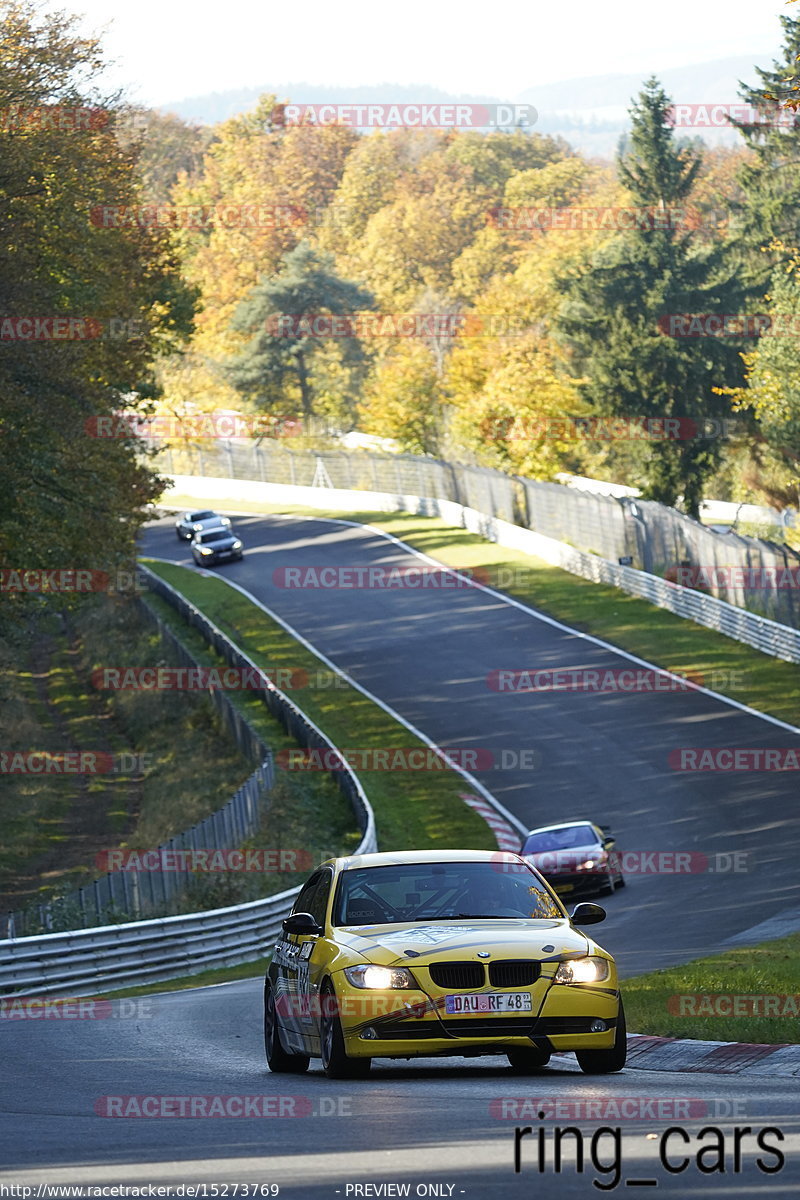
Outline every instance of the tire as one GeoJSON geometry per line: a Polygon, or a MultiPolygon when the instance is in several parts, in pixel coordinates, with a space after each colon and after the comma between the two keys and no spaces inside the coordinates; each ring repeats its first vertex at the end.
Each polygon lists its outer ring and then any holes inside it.
{"type": "Polygon", "coordinates": [[[612,895],[615,890],[615,885],[612,872],[608,871],[605,882],[600,887],[598,894],[602,896],[612,895]]]}
{"type": "Polygon", "coordinates": [[[626,882],[623,875],[621,873],[617,882],[617,888],[622,888],[626,886],[626,882]]]}
{"type": "Polygon", "coordinates": [[[346,1053],[341,1025],[338,1014],[336,996],[332,986],[329,982],[323,987],[321,995],[320,1042],[323,1070],[329,1079],[351,1079],[364,1078],[369,1074],[372,1058],[351,1058],[346,1053]]]}
{"type": "Polygon", "coordinates": [[[627,1041],[626,1026],[622,1002],[620,999],[620,1004],[614,1044],[610,1050],[592,1050],[576,1051],[576,1057],[581,1070],[588,1074],[603,1074],[617,1072],[625,1066],[627,1054],[627,1041]]]}
{"type": "Polygon", "coordinates": [[[507,1052],[507,1056],[511,1070],[516,1074],[524,1074],[535,1073],[547,1066],[551,1056],[550,1052],[533,1048],[515,1048],[507,1052]]]}
{"type": "Polygon", "coordinates": [[[305,1055],[290,1053],[284,1050],[281,1044],[277,1026],[273,988],[269,985],[265,985],[264,1000],[264,1035],[266,1059],[270,1071],[274,1073],[293,1073],[300,1074],[307,1071],[310,1060],[309,1056],[305,1055]]]}

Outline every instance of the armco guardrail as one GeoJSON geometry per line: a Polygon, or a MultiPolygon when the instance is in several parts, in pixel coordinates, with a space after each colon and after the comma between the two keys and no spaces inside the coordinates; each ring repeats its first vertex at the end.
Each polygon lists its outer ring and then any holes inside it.
{"type": "Polygon", "coordinates": [[[800,630],[783,625],[708,595],[576,549],[554,539],[446,501],[433,502],[421,500],[417,512],[435,512],[450,523],[460,525],[502,545],[533,555],[593,582],[609,584],[685,618],[752,646],[769,655],[791,662],[800,662],[800,630]]]}
{"type": "Polygon", "coordinates": [[[800,578],[800,555],[789,546],[731,532],[720,534],[672,508],[654,501],[599,494],[555,483],[509,475],[497,469],[403,454],[380,454],[369,451],[290,450],[286,440],[265,439],[259,444],[241,441],[162,449],[151,465],[162,474],[202,475],[211,479],[229,478],[312,488],[322,484],[332,488],[446,500],[537,532],[613,562],[630,556],[633,566],[656,576],[682,564],[708,569],[710,592],[718,598],[775,621],[800,628],[799,588],[771,582],[793,572],[800,578]]]}
{"type": "MultiPolygon", "coordinates": [[[[295,888],[270,897],[236,906],[192,914],[0,941],[0,995],[31,993],[80,996],[197,973],[205,969],[258,960],[268,952],[299,890],[295,888]]],[[[231,666],[242,667],[263,675],[259,667],[183,596],[147,568],[142,567],[151,589],[169,601],[195,625],[231,666]]],[[[264,691],[256,691],[299,743],[307,748],[338,749],[303,712],[265,676],[264,691]]],[[[353,805],[363,836],[354,854],[376,851],[377,847],[374,813],[356,775],[341,756],[341,767],[330,772],[353,805]]]]}
{"type": "Polygon", "coordinates": [[[203,504],[241,501],[268,500],[273,503],[299,504],[342,511],[407,511],[442,518],[449,524],[466,528],[499,544],[533,555],[593,582],[606,583],[785,661],[800,662],[800,631],[711,596],[575,548],[550,537],[455,502],[407,493],[385,493],[309,487],[200,476],[173,476],[179,494],[203,504]]]}
{"type": "Polygon", "coordinates": [[[192,914],[19,939],[12,942],[0,942],[0,995],[26,994],[83,996],[197,973],[206,969],[257,960],[268,953],[300,888],[296,888],[268,898],[233,907],[192,914]]]}
{"type": "MultiPolygon", "coordinates": [[[[75,927],[96,927],[103,922],[123,923],[129,916],[135,919],[176,910],[177,900],[196,877],[189,866],[176,866],[173,870],[132,872],[121,869],[111,870],[93,881],[54,900],[2,915],[2,924],[10,940],[44,931],[75,931],[75,927]]],[[[176,852],[220,849],[239,846],[261,828],[264,799],[274,783],[274,766],[271,753],[267,752],[265,759],[225,805],[191,828],[171,838],[157,847],[157,852],[172,855],[176,852]]]]}
{"type": "MultiPolygon", "coordinates": [[[[177,900],[195,877],[188,866],[164,872],[131,872],[120,869],[110,871],[90,882],[45,903],[35,904],[3,915],[1,923],[8,938],[99,926],[108,922],[118,923],[174,913],[177,900]]],[[[226,723],[239,748],[251,760],[259,764],[226,804],[203,820],[158,846],[157,850],[166,852],[237,847],[260,830],[265,800],[274,784],[274,765],[271,751],[223,690],[210,688],[206,693],[215,709],[226,723]]],[[[145,600],[139,596],[141,612],[152,622],[178,662],[187,669],[196,669],[198,664],[177,636],[145,600]]],[[[145,583],[153,576],[142,571],[145,583]]]]}
{"type": "MultiPolygon", "coordinates": [[[[188,866],[165,872],[134,872],[114,870],[45,904],[34,904],[2,916],[2,923],[9,938],[80,928],[95,928],[105,922],[167,915],[195,877],[188,866]]],[[[265,800],[276,779],[272,752],[223,691],[209,688],[208,695],[214,707],[227,724],[241,751],[259,765],[222,808],[157,847],[158,851],[193,850],[215,850],[239,845],[260,830],[265,800]]],[[[142,612],[150,619],[181,665],[190,669],[198,665],[181,641],[144,600],[139,596],[142,612]]]]}

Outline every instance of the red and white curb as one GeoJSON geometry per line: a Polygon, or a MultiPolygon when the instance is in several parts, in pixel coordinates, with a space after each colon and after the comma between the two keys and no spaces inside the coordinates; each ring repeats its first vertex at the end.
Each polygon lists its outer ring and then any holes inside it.
{"type": "Polygon", "coordinates": [[[521,845],[521,838],[519,832],[502,817],[497,812],[486,800],[481,797],[465,793],[460,793],[460,798],[480,815],[490,827],[495,837],[499,849],[506,852],[518,853],[521,845]]]}
{"type": "Polygon", "coordinates": [[[730,1074],[784,1076],[800,1076],[800,1044],[782,1044],[774,1045],[720,1042],[638,1035],[629,1035],[627,1062],[629,1068],[689,1073],[730,1074]]]}

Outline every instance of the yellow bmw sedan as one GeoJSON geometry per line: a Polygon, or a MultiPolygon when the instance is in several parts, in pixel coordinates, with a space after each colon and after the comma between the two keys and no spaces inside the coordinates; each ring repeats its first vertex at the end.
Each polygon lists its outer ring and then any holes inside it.
{"type": "Polygon", "coordinates": [[[365,1077],[374,1058],[506,1055],[513,1070],[524,1073],[544,1068],[553,1052],[574,1052],[583,1071],[594,1074],[621,1070],[626,1061],[626,1028],[613,957],[577,928],[603,920],[606,912],[596,904],[580,903],[570,917],[543,877],[519,855],[484,851],[423,851],[372,854],[329,860],[315,870],[299,894],[276,945],[265,978],[264,1023],[267,1063],[273,1072],[304,1072],[312,1057],[319,1057],[328,1078],[365,1077]]]}

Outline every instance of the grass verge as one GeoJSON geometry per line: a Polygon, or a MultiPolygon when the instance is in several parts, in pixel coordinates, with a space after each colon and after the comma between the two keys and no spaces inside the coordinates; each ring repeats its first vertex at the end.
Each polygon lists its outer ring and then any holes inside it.
{"type": "Polygon", "coordinates": [[[627,1024],[630,1030],[658,1036],[765,1044],[798,1043],[800,1034],[800,937],[800,931],[784,938],[749,947],[736,948],[677,967],[668,968],[625,980],[623,984],[627,1024]]]}
{"type": "Polygon", "coordinates": [[[5,753],[20,755],[20,763],[2,776],[0,792],[0,885],[3,912],[50,900],[98,876],[95,857],[127,837],[150,847],[210,814],[226,801],[253,769],[222,730],[206,695],[107,692],[96,687],[92,669],[115,661],[133,665],[172,660],[132,601],[92,596],[70,613],[47,613],[32,626],[30,644],[5,645],[0,662],[0,734],[5,753]],[[31,751],[57,757],[72,753],[72,770],[22,769],[31,751]],[[190,756],[175,753],[176,743],[198,738],[207,747],[209,759],[200,779],[190,756]]]}

